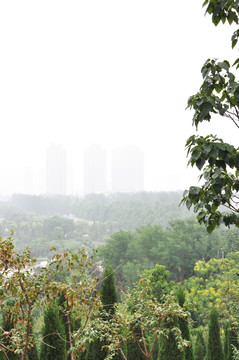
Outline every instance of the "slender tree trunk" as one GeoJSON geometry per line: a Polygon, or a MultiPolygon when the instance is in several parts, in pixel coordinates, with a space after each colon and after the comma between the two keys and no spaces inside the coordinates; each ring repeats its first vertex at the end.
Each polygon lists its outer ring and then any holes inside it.
{"type": "Polygon", "coordinates": [[[152,354],[155,346],[157,342],[158,337],[157,333],[154,339],[152,347],[149,353],[150,358],[152,354]]]}
{"type": "Polygon", "coordinates": [[[75,356],[71,350],[73,346],[72,341],[71,325],[69,312],[67,312],[67,316],[66,314],[67,320],[68,334],[69,342],[69,346],[71,353],[71,360],[75,360],[75,356]]]}
{"type": "MultiPolygon", "coordinates": [[[[132,330],[134,338],[138,347],[140,351],[147,360],[150,360],[152,352],[148,352],[147,345],[144,339],[143,341],[144,349],[144,351],[140,345],[140,343],[136,335],[133,330],[132,330]]],[[[144,337],[144,333],[142,329],[141,332],[143,339],[144,337]]]]}
{"type": "Polygon", "coordinates": [[[121,350],[121,346],[119,349],[122,356],[124,360],[128,360],[127,359],[122,349],[121,350]]]}
{"type": "Polygon", "coordinates": [[[31,309],[32,311],[31,306],[29,306],[28,311],[27,329],[26,340],[26,342],[23,354],[22,355],[22,360],[27,360],[28,345],[30,336],[30,325],[31,311],[31,309]]]}
{"type": "Polygon", "coordinates": [[[1,348],[1,350],[6,358],[8,360],[9,360],[9,358],[4,348],[1,348]]]}

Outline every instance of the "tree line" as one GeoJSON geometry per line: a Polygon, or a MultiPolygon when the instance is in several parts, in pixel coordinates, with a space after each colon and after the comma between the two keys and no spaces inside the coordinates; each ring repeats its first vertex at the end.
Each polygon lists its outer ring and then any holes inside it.
{"type": "Polygon", "coordinates": [[[98,255],[101,260],[110,259],[114,269],[117,269],[116,276],[116,282],[118,286],[124,288],[133,284],[144,270],[151,269],[157,264],[163,265],[170,271],[172,280],[178,281],[182,281],[194,275],[194,264],[198,261],[202,260],[207,261],[213,258],[219,259],[225,257],[226,253],[239,250],[238,229],[234,228],[229,229],[223,228],[215,230],[213,234],[209,234],[204,227],[199,225],[194,219],[189,219],[185,220],[176,220],[170,223],[170,226],[165,230],[161,227],[157,225],[150,225],[139,228],[135,232],[125,231],[120,231],[114,234],[105,241],[105,244],[98,248],[98,255]]]}
{"type": "Polygon", "coordinates": [[[190,216],[185,206],[179,207],[182,195],[182,191],[175,191],[173,192],[155,192],[129,193],[118,193],[106,195],[100,194],[90,194],[84,197],[70,196],[60,196],[50,197],[16,194],[11,197],[9,204],[16,207],[23,212],[31,213],[38,216],[60,216],[72,214],[74,217],[88,221],[104,223],[114,226],[114,232],[120,229],[129,230],[134,230],[138,227],[148,224],[161,224],[164,228],[172,219],[190,216]]]}
{"type": "Polygon", "coordinates": [[[80,246],[85,242],[96,247],[103,243],[111,235],[120,230],[133,231],[142,226],[150,224],[156,224],[160,225],[164,228],[168,227],[169,222],[177,218],[185,218],[190,215],[185,207],[179,207],[180,197],[181,192],[172,192],[146,193],[127,194],[114,194],[107,196],[100,194],[95,194],[89,195],[84,198],[63,196],[49,197],[25,195],[13,195],[10,202],[0,202],[0,232],[3,236],[7,236],[13,229],[17,248],[22,250],[26,246],[31,246],[34,256],[41,257],[47,256],[49,247],[53,246],[59,249],[68,248],[76,248],[80,246]]]}

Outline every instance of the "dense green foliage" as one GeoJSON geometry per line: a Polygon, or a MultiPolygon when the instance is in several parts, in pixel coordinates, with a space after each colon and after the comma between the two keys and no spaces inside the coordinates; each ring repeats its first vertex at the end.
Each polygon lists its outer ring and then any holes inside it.
{"type": "Polygon", "coordinates": [[[239,190],[238,176],[239,150],[217,138],[213,136],[201,137],[203,136],[192,136],[187,142],[188,153],[192,155],[188,162],[193,166],[196,165],[202,172],[200,177],[205,179],[205,183],[201,187],[197,186],[192,186],[189,190],[185,192],[183,200],[189,209],[193,206],[195,212],[197,212],[197,218],[200,223],[205,223],[207,227],[208,232],[212,232],[217,226],[223,223],[227,226],[234,224],[239,227],[239,218],[237,205],[238,201],[237,194],[239,190]],[[226,211],[221,210],[220,206],[225,207],[226,211]]]}
{"type": "Polygon", "coordinates": [[[42,331],[42,335],[41,352],[40,354],[41,360],[66,360],[66,338],[65,329],[62,321],[60,317],[58,308],[56,304],[50,304],[44,313],[44,327],[42,331]]]}
{"type": "MultiPolygon", "coordinates": [[[[11,332],[14,327],[14,324],[13,319],[10,312],[3,312],[2,315],[2,331],[7,332],[11,332]]],[[[13,352],[15,349],[15,348],[8,337],[7,337],[2,340],[3,344],[3,345],[7,347],[6,351],[7,357],[8,355],[9,360],[17,360],[18,358],[18,356],[13,352]]],[[[0,360],[5,359],[5,356],[2,356],[0,360]]]]}
{"type": "MultiPolygon", "coordinates": [[[[190,346],[186,347],[184,351],[185,352],[184,359],[187,360],[194,360],[193,353],[192,343],[191,336],[190,332],[188,319],[179,318],[178,321],[179,327],[182,333],[183,338],[189,341],[190,341],[190,346]]],[[[184,287],[181,285],[179,285],[176,289],[176,294],[178,301],[179,305],[182,307],[184,307],[185,301],[185,296],[186,298],[184,287]]]]}
{"type": "MultiPolygon", "coordinates": [[[[86,326],[91,317],[91,310],[98,310],[100,305],[98,293],[96,289],[98,281],[90,275],[89,270],[92,267],[94,254],[88,251],[84,248],[74,252],[70,250],[61,254],[54,253],[51,259],[47,265],[41,268],[36,268],[36,259],[31,257],[31,251],[27,247],[21,255],[16,251],[11,236],[5,239],[0,237],[0,310],[3,315],[3,321],[5,321],[4,315],[8,313],[11,324],[11,330],[0,332],[0,350],[8,360],[7,352],[14,351],[14,354],[18,354],[21,360],[29,360],[29,351],[32,358],[36,354],[29,350],[34,346],[34,335],[32,332],[32,320],[37,311],[41,311],[44,305],[51,303],[58,298],[59,294],[63,294],[66,300],[62,305],[64,313],[67,318],[67,325],[69,337],[69,349],[71,360],[75,360],[75,355],[78,351],[75,346],[79,336],[86,326]],[[86,314],[89,313],[83,324],[79,324],[76,334],[73,335],[72,317],[80,317],[81,313],[86,314]]],[[[50,323],[57,317],[52,315],[50,323]]],[[[50,337],[49,333],[45,336],[50,337]]]]}
{"type": "MultiPolygon", "coordinates": [[[[108,317],[112,317],[115,312],[115,306],[117,303],[117,295],[115,285],[115,276],[109,261],[108,261],[104,269],[103,274],[103,279],[101,283],[100,290],[100,296],[103,306],[104,312],[99,314],[99,315],[103,320],[107,320],[108,317]]],[[[93,359],[103,360],[107,357],[107,348],[103,347],[107,344],[96,337],[93,342],[89,344],[87,355],[87,360],[95,360],[93,359]]]]}
{"type": "Polygon", "coordinates": [[[115,284],[115,275],[111,265],[109,261],[108,261],[105,268],[104,267],[103,275],[103,279],[100,288],[100,295],[101,299],[105,312],[112,316],[114,314],[115,310],[115,306],[117,303],[117,294],[115,284]]]}
{"type": "Polygon", "coordinates": [[[123,345],[130,340],[134,340],[138,348],[145,359],[151,359],[157,352],[155,348],[158,344],[158,339],[161,335],[166,338],[170,337],[178,350],[174,350],[184,355],[184,347],[188,345],[188,342],[182,338],[180,330],[177,325],[176,320],[179,318],[185,318],[189,315],[177,304],[174,294],[164,295],[163,302],[159,302],[153,295],[153,284],[149,272],[137,282],[132,290],[128,290],[124,295],[124,303],[117,307],[114,316],[105,320],[98,330],[98,336],[105,336],[110,343],[109,350],[120,352],[124,359],[127,359],[123,345]]]}
{"type": "MultiPolygon", "coordinates": [[[[174,289],[175,284],[172,280],[177,281],[187,279],[186,287],[187,291],[186,296],[185,309],[191,310],[194,320],[193,327],[200,324],[207,325],[209,311],[212,303],[217,305],[220,298],[222,306],[220,306],[220,317],[231,317],[235,316],[238,298],[235,294],[237,287],[236,281],[237,261],[236,253],[229,255],[230,251],[239,250],[238,229],[234,228],[229,229],[223,228],[217,229],[211,235],[193,219],[173,220],[166,229],[158,225],[147,225],[132,231],[119,231],[107,237],[105,244],[100,247],[98,254],[106,263],[110,258],[113,271],[109,270],[109,274],[115,273],[118,292],[122,289],[126,289],[128,285],[132,287],[135,281],[141,278],[150,282],[151,296],[161,302],[174,289]],[[228,282],[230,280],[230,291],[224,292],[228,282]],[[230,301],[230,312],[223,304],[223,300],[227,305],[230,301]],[[220,294],[227,294],[227,299],[223,298],[220,294]],[[227,256],[226,260],[220,258],[227,256]],[[223,269],[225,260],[227,264],[223,269]]],[[[30,214],[18,212],[20,223],[18,231],[25,240],[22,244],[28,244],[27,236],[31,237],[34,233],[33,228],[41,234],[45,233],[48,240],[44,245],[47,249],[47,243],[52,244],[59,242],[63,247],[71,244],[68,237],[77,237],[77,232],[83,224],[72,218],[62,218],[58,216],[48,217],[41,217],[30,214]],[[60,232],[60,239],[57,238],[60,232]],[[50,240],[54,238],[54,243],[50,240]]],[[[80,332],[81,325],[78,321],[85,318],[84,309],[77,309],[70,313],[67,303],[63,298],[63,304],[60,309],[62,317],[65,321],[65,329],[68,333],[66,314],[70,315],[70,319],[72,334],[80,332]]],[[[109,338],[113,341],[113,346],[118,346],[118,338],[113,339],[111,334],[106,338],[102,335],[96,338],[98,342],[98,350],[95,342],[82,345],[85,350],[81,357],[86,356],[96,358],[107,350],[101,351],[102,344],[107,347],[110,345],[109,338]]],[[[126,340],[122,340],[122,351],[126,354],[126,343],[128,350],[128,356],[139,353],[144,357],[131,333],[131,337],[126,340]]],[[[157,354],[160,349],[158,341],[149,331],[147,342],[148,353],[152,350],[152,359],[157,358],[157,354]]],[[[125,339],[125,334],[128,318],[119,325],[119,317],[115,325],[110,324],[110,329],[105,325],[107,332],[120,327],[121,339],[125,339]]],[[[183,327],[187,322],[179,318],[178,322],[184,337],[189,338],[183,327]]],[[[69,294],[73,291],[67,286],[66,272],[63,277],[66,284],[62,283],[61,287],[69,294]]],[[[85,234],[89,234],[89,228],[98,224],[84,223],[85,234]]],[[[77,246],[87,238],[82,236],[80,241],[76,241],[77,246]]],[[[121,357],[120,352],[116,351],[115,358],[121,357]]],[[[192,347],[188,347],[184,354],[189,353],[192,347]]],[[[3,220],[2,229],[7,224],[3,220]]],[[[102,276],[110,281],[110,276],[102,276]]],[[[138,327],[133,327],[136,335],[138,327]]],[[[95,267],[94,274],[100,271],[95,267]]],[[[124,294],[119,297],[124,301],[124,294]]],[[[113,317],[120,316],[118,312],[113,317]]],[[[121,316],[126,316],[125,311],[121,316]]],[[[14,212],[12,219],[16,216],[14,212]]],[[[111,294],[115,293],[110,289],[111,294]]],[[[133,312],[130,316],[135,316],[133,312]]],[[[196,345],[195,340],[192,345],[196,345]]]]}
{"type": "Polygon", "coordinates": [[[133,340],[132,340],[128,342],[127,347],[127,360],[136,360],[134,359],[140,360],[144,360],[145,358],[139,349],[135,341],[133,340]]]}
{"type": "Polygon", "coordinates": [[[202,261],[196,263],[194,268],[195,276],[188,279],[185,283],[187,294],[187,301],[195,326],[204,325],[208,322],[209,312],[211,307],[216,307],[219,311],[221,317],[226,319],[231,318],[238,320],[238,291],[239,287],[238,280],[238,252],[231,253],[224,259],[212,259],[208,262],[202,261]]]}
{"type": "Polygon", "coordinates": [[[229,322],[227,322],[225,328],[224,348],[224,350],[225,360],[233,360],[233,347],[237,349],[239,348],[238,337],[238,328],[234,326],[229,322]]]}
{"type": "MultiPolygon", "coordinates": [[[[53,255],[53,262],[36,274],[28,270],[31,263],[30,253],[26,250],[21,256],[16,253],[10,239],[2,240],[0,251],[0,265],[3,272],[11,273],[13,277],[2,278],[0,290],[0,308],[13,314],[13,320],[9,328],[10,333],[0,334],[0,351],[3,344],[10,350],[20,351],[25,348],[25,331],[32,328],[32,322],[22,310],[19,317],[19,307],[23,306],[25,310],[33,307],[40,310],[45,298],[48,302],[62,294],[61,301],[54,306],[49,306],[44,316],[44,329],[42,347],[47,347],[42,351],[41,360],[45,355],[50,358],[50,352],[58,349],[62,359],[63,352],[56,341],[60,341],[65,350],[64,331],[68,332],[68,343],[70,347],[69,359],[73,360],[82,358],[100,360],[112,355],[112,359],[131,358],[160,360],[193,359],[191,348],[195,348],[195,358],[203,358],[205,347],[201,338],[193,336],[191,341],[189,326],[189,314],[184,310],[191,310],[194,317],[193,308],[198,307],[196,312],[203,321],[205,333],[209,322],[207,315],[214,304],[219,309],[221,319],[231,319],[232,328],[225,329],[224,347],[230,360],[231,343],[237,346],[235,332],[238,327],[238,253],[229,253],[225,259],[212,259],[207,262],[203,261],[197,262],[194,270],[197,276],[188,279],[186,283],[187,292],[183,286],[170,281],[170,272],[162,265],[156,264],[154,268],[144,271],[138,282],[130,289],[122,295],[122,301],[118,306],[112,307],[117,300],[114,283],[114,272],[108,262],[104,271],[100,291],[103,304],[97,302],[96,291],[97,281],[91,284],[90,274],[87,269],[91,264],[91,260],[85,251],[74,252],[53,255]],[[63,335],[59,336],[60,332],[59,325],[59,315],[63,335]],[[13,268],[20,270],[12,273],[13,268]],[[14,296],[9,296],[9,290],[14,296]],[[72,265],[76,260],[76,266],[72,265]],[[8,335],[10,340],[7,344],[8,335]]],[[[214,332],[219,333],[219,322],[214,320],[211,313],[208,340],[208,356],[217,351],[212,346],[219,343],[214,332]]],[[[37,358],[37,354],[28,350],[28,360],[37,358]]],[[[31,334],[28,344],[33,345],[35,340],[31,334]]],[[[192,325],[197,327],[199,321],[194,321],[192,325]]],[[[27,360],[23,352],[20,359],[27,360]]],[[[57,358],[55,353],[52,358],[57,358]]]]}
{"type": "Polygon", "coordinates": [[[209,332],[208,338],[207,355],[207,360],[224,360],[224,356],[220,334],[220,329],[217,310],[213,307],[210,313],[209,332]]]}
{"type": "MultiPolygon", "coordinates": [[[[159,355],[158,359],[161,360],[167,360],[171,359],[180,360],[184,360],[184,352],[180,351],[177,346],[177,344],[175,340],[175,335],[174,337],[172,330],[168,335],[167,337],[163,335],[161,336],[160,341],[159,351],[159,355]]],[[[165,323],[165,327],[171,329],[178,325],[177,323],[177,319],[172,319],[172,320],[165,323]]]]}
{"type": "Polygon", "coordinates": [[[184,221],[180,220],[173,221],[165,231],[159,226],[146,226],[136,230],[136,232],[122,231],[116,233],[106,240],[106,244],[99,248],[99,257],[106,260],[110,258],[112,266],[116,271],[116,280],[117,286],[131,286],[139,277],[145,269],[151,269],[157,264],[164,265],[171,274],[171,279],[176,280],[182,280],[194,275],[194,263],[199,260],[214,258],[220,258],[229,252],[234,250],[239,249],[238,236],[238,229],[217,229],[213,234],[209,235],[204,227],[200,226],[195,220],[189,219],[184,221]]]}
{"type": "Polygon", "coordinates": [[[194,355],[194,360],[204,360],[206,355],[206,347],[204,339],[202,330],[200,329],[198,329],[197,332],[196,340],[194,348],[195,348],[194,355]]]}
{"type": "MultiPolygon", "coordinates": [[[[170,271],[166,270],[165,266],[156,264],[154,268],[150,270],[145,270],[143,274],[143,278],[148,278],[151,284],[151,288],[152,296],[160,302],[163,302],[165,296],[169,294],[173,289],[175,287],[175,283],[173,281],[169,281],[170,277],[170,271]]],[[[180,302],[179,305],[181,306],[180,302]]]]}
{"type": "Polygon", "coordinates": [[[99,360],[103,360],[106,358],[107,354],[107,349],[103,347],[106,344],[98,338],[95,338],[93,342],[89,344],[86,357],[86,360],[95,360],[95,359],[99,360]]]}
{"type": "Polygon", "coordinates": [[[33,346],[29,349],[28,354],[28,360],[39,360],[38,350],[35,339],[35,336],[33,332],[33,326],[31,323],[31,334],[33,338],[33,346]]]}

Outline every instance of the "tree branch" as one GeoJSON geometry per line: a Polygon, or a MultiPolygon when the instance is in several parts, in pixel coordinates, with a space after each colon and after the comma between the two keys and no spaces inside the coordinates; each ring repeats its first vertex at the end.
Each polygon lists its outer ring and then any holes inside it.
{"type": "Polygon", "coordinates": [[[153,351],[156,344],[156,342],[158,338],[158,334],[156,334],[152,345],[151,349],[149,353],[149,357],[150,357],[153,351]]]}
{"type": "Polygon", "coordinates": [[[119,350],[124,360],[128,360],[127,359],[125,356],[125,354],[124,354],[122,349],[121,348],[120,346],[119,349],[119,350]]]}
{"type": "MultiPolygon", "coordinates": [[[[146,355],[148,355],[148,351],[145,340],[144,333],[143,329],[141,329],[141,335],[143,340],[144,348],[146,355]]],[[[142,319],[141,320],[142,322],[142,319]]]]}
{"type": "Polygon", "coordinates": [[[236,121],[239,121],[239,120],[235,120],[232,116],[232,115],[236,116],[234,113],[231,115],[230,116],[230,112],[227,111],[225,114],[225,116],[231,119],[238,129],[239,127],[239,123],[238,125],[236,121]]]}
{"type": "Polygon", "coordinates": [[[133,333],[133,336],[139,349],[144,356],[147,357],[147,355],[143,350],[141,347],[138,339],[134,332],[132,325],[130,325],[132,333],[133,333]]]}

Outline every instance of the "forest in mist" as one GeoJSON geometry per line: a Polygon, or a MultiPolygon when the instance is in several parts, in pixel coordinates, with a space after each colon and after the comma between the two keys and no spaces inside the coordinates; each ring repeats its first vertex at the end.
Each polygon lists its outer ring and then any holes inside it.
{"type": "Polygon", "coordinates": [[[51,254],[48,249],[55,248],[59,253],[68,249],[78,249],[86,245],[90,249],[98,249],[98,259],[103,262],[110,259],[113,269],[117,268],[116,277],[116,283],[121,287],[125,288],[132,285],[146,269],[152,269],[157,264],[163,265],[170,271],[172,280],[179,281],[185,280],[194,274],[194,263],[201,260],[208,261],[212,258],[224,258],[228,252],[239,251],[238,230],[233,227],[229,229],[222,227],[215,230],[212,234],[208,234],[205,227],[198,224],[193,213],[180,204],[182,192],[166,192],[152,193],[142,192],[144,193],[103,195],[93,194],[83,198],[62,196],[50,197],[23,195],[13,195],[10,201],[1,203],[0,211],[0,231],[3,237],[8,236],[12,230],[16,248],[20,251],[29,246],[33,255],[40,259],[49,258],[51,254]]]}
{"type": "Polygon", "coordinates": [[[59,250],[63,248],[76,248],[80,246],[85,242],[90,246],[96,247],[103,243],[108,237],[119,230],[128,231],[134,231],[138,228],[151,224],[160,225],[165,229],[172,220],[186,218],[193,215],[183,206],[179,206],[182,196],[182,192],[165,192],[153,193],[141,192],[143,193],[125,194],[115,194],[109,195],[95,194],[89,195],[83,198],[70,196],[62,196],[48,197],[17,194],[12,196],[8,202],[1,202],[0,207],[0,216],[1,220],[0,227],[1,234],[4,236],[8,234],[10,230],[14,230],[14,237],[16,240],[16,244],[19,249],[31,245],[34,256],[45,256],[48,252],[49,247],[54,246],[59,250]]]}

